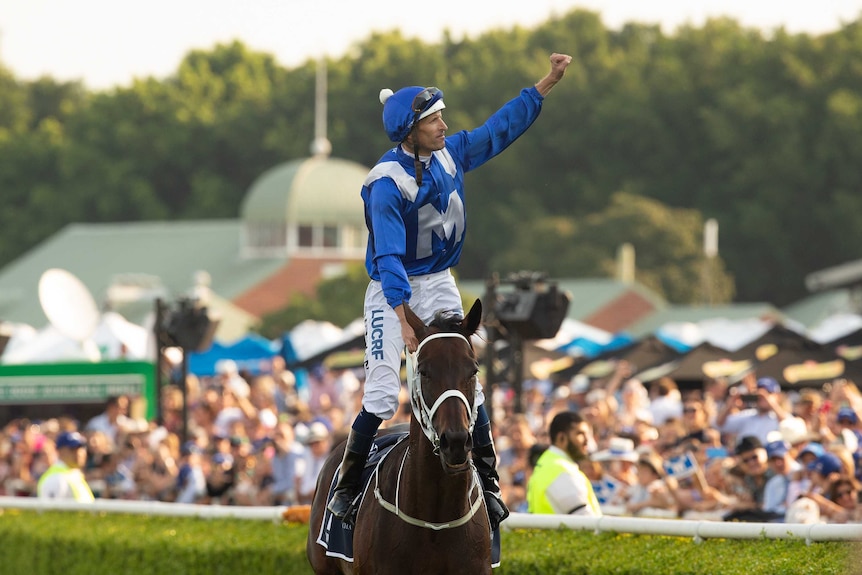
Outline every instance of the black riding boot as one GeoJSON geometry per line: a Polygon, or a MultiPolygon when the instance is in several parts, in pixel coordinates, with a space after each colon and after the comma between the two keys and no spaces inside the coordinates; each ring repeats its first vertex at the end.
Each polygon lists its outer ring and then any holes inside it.
{"type": "Polygon", "coordinates": [[[351,429],[348,437],[338,480],[332,497],[326,506],[329,511],[344,522],[352,524],[352,509],[353,503],[359,493],[361,478],[373,441],[373,435],[369,437],[358,433],[355,429],[351,429]]]}
{"type": "Polygon", "coordinates": [[[498,474],[496,470],[496,454],[493,442],[481,446],[473,445],[473,461],[482,483],[486,507],[489,515],[491,530],[496,530],[501,522],[509,516],[509,511],[503,501],[500,490],[498,474]]]}

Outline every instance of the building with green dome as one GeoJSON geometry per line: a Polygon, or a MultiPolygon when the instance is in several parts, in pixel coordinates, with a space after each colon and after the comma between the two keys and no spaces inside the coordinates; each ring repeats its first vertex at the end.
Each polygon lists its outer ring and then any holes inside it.
{"type": "Polygon", "coordinates": [[[0,270],[0,319],[40,327],[48,323],[37,296],[39,278],[49,268],[62,268],[79,277],[101,308],[119,310],[128,320],[143,324],[157,297],[169,302],[183,296],[206,294],[207,305],[222,317],[215,337],[226,342],[241,337],[267,313],[283,308],[298,294],[312,294],[320,279],[341,274],[347,262],[363,261],[366,235],[360,189],[369,169],[354,162],[319,154],[273,166],[254,180],[239,208],[239,219],[70,224],[0,270]]]}

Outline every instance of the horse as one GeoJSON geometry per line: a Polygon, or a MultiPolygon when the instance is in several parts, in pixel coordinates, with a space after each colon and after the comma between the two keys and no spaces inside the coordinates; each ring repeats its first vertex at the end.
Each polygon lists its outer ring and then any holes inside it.
{"type": "MultiPolygon", "coordinates": [[[[470,339],[480,324],[482,312],[481,300],[476,300],[466,317],[447,318],[439,312],[428,326],[405,304],[405,316],[420,342],[415,355],[408,354],[408,377],[413,411],[406,438],[396,443],[375,469],[364,489],[353,529],[353,560],[327,555],[326,549],[318,542],[330,488],[342,458],[344,442],[332,451],[320,473],[310,515],[307,556],[316,575],[365,574],[385,575],[459,573],[488,574],[492,572],[490,525],[481,486],[471,460],[475,389],[479,363],[470,339]],[[410,376],[413,357],[416,371],[410,376]]],[[[378,436],[394,432],[383,428],[378,436]]]]}

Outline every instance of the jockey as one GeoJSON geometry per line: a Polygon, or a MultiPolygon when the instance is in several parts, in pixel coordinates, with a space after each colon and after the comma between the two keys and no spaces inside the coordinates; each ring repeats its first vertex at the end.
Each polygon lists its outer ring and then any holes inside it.
{"type": "MultiPolygon", "coordinates": [[[[351,522],[352,508],[359,491],[362,472],[379,425],[394,415],[399,405],[401,355],[404,348],[415,353],[419,342],[404,316],[404,302],[427,324],[437,311],[446,310],[464,317],[461,297],[450,269],[459,262],[466,231],[464,173],[477,168],[504,150],[531,126],[541,111],[544,98],[563,76],[572,57],[562,54],[551,54],[551,70],[541,80],[504,105],[479,128],[446,136],[447,126],[443,119],[443,92],[436,88],[406,87],[395,92],[385,89],[380,92],[384,129],[396,146],[386,152],[368,175],[361,190],[369,236],[365,263],[370,279],[364,302],[366,379],[362,407],[351,428],[335,491],[326,508],[344,521],[351,522]]],[[[473,433],[473,462],[482,480],[492,530],[509,514],[501,499],[490,422],[484,407],[484,395],[477,379],[476,400],[478,414],[473,433]]]]}

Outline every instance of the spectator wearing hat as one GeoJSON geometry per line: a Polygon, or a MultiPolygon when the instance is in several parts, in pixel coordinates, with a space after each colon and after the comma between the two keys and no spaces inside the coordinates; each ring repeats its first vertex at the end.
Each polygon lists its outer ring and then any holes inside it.
{"type": "Polygon", "coordinates": [[[94,502],[94,496],[84,476],[82,469],[86,463],[87,454],[86,450],[87,442],[83,435],[75,431],[59,433],[54,444],[57,451],[57,459],[40,478],[37,485],[37,494],[39,498],[54,499],[73,499],[78,502],[94,502]]]}
{"type": "Polygon", "coordinates": [[[601,463],[603,475],[607,476],[613,482],[623,487],[633,486],[638,483],[637,463],[639,455],[635,448],[635,443],[631,438],[616,436],[610,438],[607,444],[607,448],[597,451],[589,457],[592,461],[601,463]]]}
{"type": "Polygon", "coordinates": [[[848,428],[852,430],[860,437],[862,437],[862,433],[859,429],[859,417],[855,410],[851,407],[847,406],[843,406],[837,411],[836,420],[837,424],[843,428],[848,428]]]}
{"type": "Polygon", "coordinates": [[[805,445],[809,442],[820,437],[813,434],[805,419],[798,416],[793,416],[783,419],[779,424],[779,432],[781,439],[790,446],[789,450],[792,457],[797,458],[805,445]]]}
{"type": "Polygon", "coordinates": [[[830,480],[840,475],[844,471],[841,459],[833,453],[826,451],[807,466],[811,482],[809,493],[815,493],[824,494],[830,480]]]}
{"type": "Polygon", "coordinates": [[[802,466],[806,468],[826,452],[826,451],[822,444],[818,442],[812,441],[805,444],[799,452],[797,459],[802,466]]]}
{"type": "Polygon", "coordinates": [[[775,514],[774,521],[783,521],[790,501],[790,484],[794,481],[799,481],[798,473],[803,467],[793,459],[790,453],[790,445],[783,440],[776,440],[765,446],[769,468],[775,473],[767,482],[764,488],[763,502],[762,506],[763,512],[775,514]]]}
{"type": "Polygon", "coordinates": [[[819,442],[811,441],[804,444],[799,450],[795,458],[800,467],[794,474],[788,488],[788,502],[790,503],[802,496],[810,489],[811,483],[808,471],[808,465],[812,463],[820,456],[826,452],[823,446],[819,442]]]}
{"type": "Polygon", "coordinates": [[[781,390],[779,383],[775,379],[768,377],[757,378],[754,394],[756,397],[754,407],[745,408],[743,397],[744,393],[731,393],[724,407],[718,415],[716,422],[720,430],[726,437],[726,442],[731,442],[739,438],[749,436],[757,437],[763,446],[769,442],[769,432],[779,431],[780,422],[791,415],[782,405],[781,390]]]}
{"type": "Polygon", "coordinates": [[[849,477],[843,473],[841,460],[834,454],[827,451],[807,466],[811,482],[809,490],[802,495],[798,500],[791,505],[791,509],[803,504],[798,502],[812,501],[816,504],[819,517],[828,520],[834,517],[838,518],[845,514],[845,510],[828,496],[830,485],[842,476],[849,477]]]}
{"type": "MultiPolygon", "coordinates": [[[[497,110],[481,127],[448,135],[442,113],[445,106],[442,91],[433,87],[409,86],[394,92],[388,88],[380,91],[385,132],[395,146],[386,151],[367,177],[361,191],[369,231],[366,264],[370,280],[363,307],[366,326],[366,377],[361,410],[352,424],[334,494],[327,507],[337,518],[347,518],[359,489],[362,472],[376,433],[383,421],[392,418],[398,408],[402,351],[415,352],[419,342],[404,313],[407,305],[427,324],[441,311],[464,317],[462,302],[451,268],[458,264],[465,239],[465,174],[481,166],[506,149],[538,119],[546,96],[563,77],[572,59],[569,55],[553,53],[550,57],[550,72],[497,110]]],[[[483,487],[492,530],[509,514],[501,498],[490,420],[483,405],[484,393],[477,377],[475,402],[477,417],[472,436],[473,442],[472,458],[483,487]]]]}
{"type": "Polygon", "coordinates": [[[851,455],[862,452],[862,431],[859,426],[859,417],[855,410],[851,407],[847,406],[842,406],[836,413],[834,425],[830,425],[828,433],[824,430],[824,436],[829,438],[833,442],[838,443],[844,446],[850,451],[851,455]]]}
{"type": "Polygon", "coordinates": [[[196,503],[201,501],[207,494],[206,474],[203,468],[203,451],[197,443],[191,440],[185,442],[181,448],[181,458],[176,484],[177,493],[175,501],[179,503],[196,503]]]}
{"type": "Polygon", "coordinates": [[[331,448],[331,433],[325,424],[320,421],[315,421],[308,426],[308,431],[305,437],[306,451],[305,449],[297,493],[297,501],[301,504],[310,504],[313,499],[319,474],[326,460],[331,448]]]}

